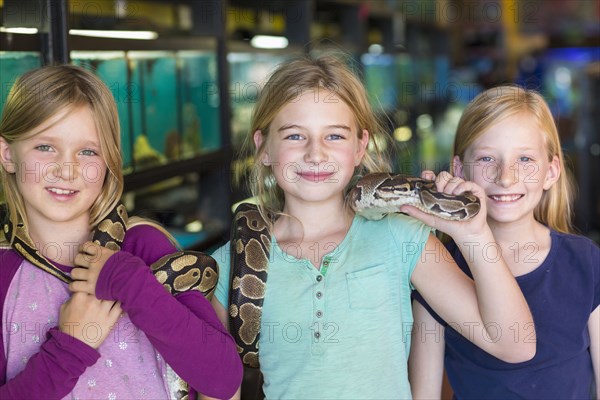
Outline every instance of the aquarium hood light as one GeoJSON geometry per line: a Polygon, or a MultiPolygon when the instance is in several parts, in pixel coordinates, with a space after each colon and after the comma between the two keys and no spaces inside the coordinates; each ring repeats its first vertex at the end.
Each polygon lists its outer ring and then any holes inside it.
{"type": "Polygon", "coordinates": [[[287,48],[288,44],[288,38],[281,36],[256,35],[251,38],[250,45],[256,48],[267,49],[280,49],[287,48]]]}
{"type": "Polygon", "coordinates": [[[114,30],[90,30],[70,29],[68,34],[74,35],[92,37],[126,39],[149,40],[153,40],[158,38],[158,33],[153,31],[136,31],[114,30]]]}
{"type": "Polygon", "coordinates": [[[35,34],[39,33],[37,28],[32,28],[18,27],[8,28],[1,26],[0,27],[0,32],[10,33],[23,34],[35,34]]]}

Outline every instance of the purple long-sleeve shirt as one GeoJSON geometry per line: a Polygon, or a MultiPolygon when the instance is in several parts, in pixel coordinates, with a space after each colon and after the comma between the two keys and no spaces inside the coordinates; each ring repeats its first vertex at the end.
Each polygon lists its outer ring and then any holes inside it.
{"type": "MultiPolygon", "coordinates": [[[[121,301],[122,308],[136,326],[144,332],[152,344],[179,376],[191,385],[196,391],[212,397],[227,398],[233,395],[241,382],[242,368],[234,341],[219,321],[210,303],[198,292],[190,292],[172,297],[156,279],[148,266],[159,258],[177,250],[159,230],[147,225],[140,225],[128,230],[121,251],[110,257],[102,269],[96,287],[96,296],[100,299],[121,301]]],[[[49,332],[38,353],[31,357],[24,370],[6,383],[6,358],[3,345],[0,348],[0,398],[60,398],[69,393],[77,382],[80,375],[100,358],[97,350],[53,327],[49,332]]],[[[12,280],[23,259],[14,250],[0,249],[0,306],[4,313],[5,298],[12,280]]],[[[5,327],[0,330],[0,341],[4,341],[5,327]]],[[[70,272],[70,267],[62,267],[66,272],[70,272]]]]}

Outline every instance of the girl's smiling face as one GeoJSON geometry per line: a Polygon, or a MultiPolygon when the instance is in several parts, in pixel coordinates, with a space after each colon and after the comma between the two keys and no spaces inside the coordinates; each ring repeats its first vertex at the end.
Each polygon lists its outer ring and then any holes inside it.
{"type": "Polygon", "coordinates": [[[9,145],[3,138],[0,142],[0,150],[2,162],[7,172],[15,174],[18,189],[23,199],[29,224],[35,226],[36,224],[77,223],[85,227],[89,222],[89,210],[100,194],[106,174],[107,168],[101,153],[99,137],[91,110],[87,105],[73,109],[68,109],[54,116],[41,127],[40,132],[24,140],[16,141],[9,145]]]}
{"type": "MultiPolygon", "coordinates": [[[[278,184],[284,192],[287,204],[291,201],[325,201],[331,199],[343,202],[343,192],[353,175],[355,167],[360,164],[368,142],[369,133],[365,130],[359,140],[356,121],[349,107],[334,93],[323,89],[302,93],[297,99],[283,107],[272,122],[262,158],[263,163],[271,167],[278,184]]],[[[254,138],[257,149],[264,139],[260,131],[256,131],[254,138]]]]}
{"type": "MultiPolygon", "coordinates": [[[[465,152],[463,161],[455,158],[455,163],[462,167],[463,176],[467,179],[475,182],[485,190],[487,198],[488,219],[499,223],[506,223],[529,219],[534,220],[534,210],[539,203],[545,190],[549,189],[556,181],[560,174],[560,165],[556,156],[549,160],[545,138],[535,120],[523,112],[503,119],[484,132],[465,152]]],[[[459,175],[459,171],[454,172],[459,175]]]]}

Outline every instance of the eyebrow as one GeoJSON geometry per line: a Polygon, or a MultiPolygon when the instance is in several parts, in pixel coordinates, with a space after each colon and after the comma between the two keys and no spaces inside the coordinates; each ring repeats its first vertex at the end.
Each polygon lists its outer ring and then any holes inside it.
{"type": "MultiPolygon", "coordinates": [[[[280,127],[277,131],[282,132],[286,130],[293,129],[306,130],[306,128],[300,125],[294,124],[287,124],[289,125],[284,125],[280,127]]],[[[349,126],[341,124],[334,124],[332,125],[327,125],[326,128],[329,129],[340,129],[344,130],[349,131],[351,132],[352,130],[349,126]]]]}
{"type": "Polygon", "coordinates": [[[93,147],[100,147],[100,143],[99,142],[91,141],[85,141],[87,142],[83,143],[84,146],[93,147]]]}
{"type": "MultiPolygon", "coordinates": [[[[35,137],[41,141],[52,143],[56,140],[54,137],[50,136],[46,136],[42,133],[39,134],[35,136],[35,137]]],[[[100,148],[100,144],[99,142],[91,141],[87,141],[82,144],[84,148],[85,147],[89,147],[100,148]]]]}
{"type": "MultiPolygon", "coordinates": [[[[497,148],[490,146],[485,146],[483,147],[474,147],[472,150],[473,152],[478,151],[485,151],[494,150],[497,148]]],[[[516,150],[521,150],[519,151],[528,150],[537,150],[537,147],[533,146],[533,147],[522,146],[520,147],[515,147],[516,150]]]]}

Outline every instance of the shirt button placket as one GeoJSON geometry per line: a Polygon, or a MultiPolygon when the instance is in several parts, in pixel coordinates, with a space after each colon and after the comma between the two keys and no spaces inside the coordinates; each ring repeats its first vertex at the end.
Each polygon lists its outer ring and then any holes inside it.
{"type": "Polygon", "coordinates": [[[324,354],[321,328],[322,328],[322,318],[324,314],[324,274],[318,273],[315,278],[313,303],[314,305],[314,327],[312,343],[312,354],[318,356],[324,354]]]}
{"type": "MultiPolygon", "coordinates": [[[[323,315],[322,306],[323,305],[318,303],[320,302],[316,302],[315,306],[316,306],[317,310],[315,313],[316,318],[321,318],[323,315]]],[[[323,281],[323,275],[319,274],[316,278],[317,283],[316,288],[317,286],[317,289],[322,286],[321,282],[323,281]]],[[[322,292],[323,291],[317,290],[316,294],[315,295],[317,299],[321,299],[322,297],[322,292]]]]}

